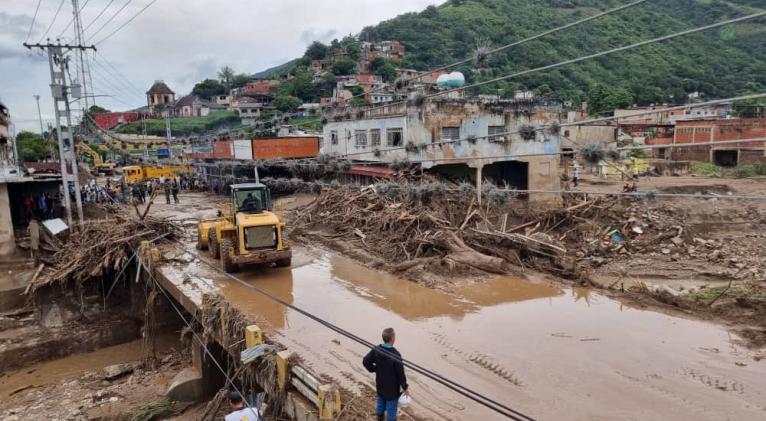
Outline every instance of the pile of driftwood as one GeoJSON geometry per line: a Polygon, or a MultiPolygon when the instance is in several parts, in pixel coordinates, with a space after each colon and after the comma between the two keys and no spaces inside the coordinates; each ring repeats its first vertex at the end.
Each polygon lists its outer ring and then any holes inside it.
{"type": "MultiPolygon", "coordinates": [[[[372,264],[396,272],[411,272],[404,274],[421,281],[417,268],[432,272],[435,267],[448,268],[450,273],[477,272],[500,274],[508,273],[521,266],[543,266],[547,270],[563,275],[571,275],[571,265],[566,262],[567,251],[555,237],[540,229],[543,224],[549,224],[554,215],[538,213],[532,220],[512,227],[510,222],[519,219],[512,202],[499,206],[487,200],[481,206],[474,195],[468,195],[458,189],[446,189],[435,194],[414,193],[408,188],[391,189],[376,185],[362,189],[340,188],[325,189],[311,205],[296,212],[292,222],[293,235],[314,237],[336,243],[351,243],[352,248],[361,249],[381,260],[372,264]]],[[[571,216],[591,207],[577,205],[564,213],[571,216]]],[[[531,216],[527,208],[524,215],[531,216]]]]}
{"type": "Polygon", "coordinates": [[[132,215],[128,215],[113,207],[107,213],[106,218],[87,220],[72,229],[60,238],[44,233],[40,237],[41,242],[37,257],[40,265],[26,292],[34,292],[44,286],[56,284],[81,283],[87,280],[101,277],[121,270],[128,262],[143,240],[173,239],[180,235],[180,227],[165,219],[149,217],[140,220],[132,215]]]}

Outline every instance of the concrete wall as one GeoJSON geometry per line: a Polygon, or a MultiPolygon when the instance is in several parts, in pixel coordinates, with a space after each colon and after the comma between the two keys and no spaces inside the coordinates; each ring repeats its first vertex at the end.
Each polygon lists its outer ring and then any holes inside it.
{"type": "Polygon", "coordinates": [[[586,125],[584,126],[570,126],[562,128],[562,148],[574,148],[578,145],[597,144],[603,144],[617,141],[617,127],[604,125],[586,125]]]}
{"type": "Polygon", "coordinates": [[[515,132],[527,124],[534,127],[547,126],[560,120],[561,106],[556,102],[528,101],[510,101],[492,102],[456,100],[445,99],[425,102],[422,106],[408,105],[352,110],[340,109],[335,116],[330,116],[325,127],[321,153],[333,155],[350,155],[349,159],[386,163],[407,159],[413,162],[419,162],[426,169],[443,165],[464,163],[473,168],[504,161],[529,162],[529,189],[560,189],[558,170],[561,135],[540,130],[534,140],[524,140],[519,134],[506,135],[504,140],[496,141],[486,139],[490,126],[502,126],[504,132],[515,132]],[[476,137],[475,142],[464,141],[422,148],[418,146],[444,142],[441,130],[446,127],[459,127],[459,139],[476,137]],[[399,148],[386,152],[392,145],[387,144],[387,132],[392,129],[402,129],[403,141],[399,148]],[[367,146],[357,146],[355,134],[358,129],[367,132],[367,146]],[[370,133],[371,129],[380,129],[381,146],[372,146],[370,133]],[[409,152],[401,148],[411,143],[418,147],[418,151],[409,152]],[[332,143],[332,133],[337,133],[338,139],[337,144],[332,143]],[[376,157],[376,149],[381,153],[376,157]]]}
{"type": "Polygon", "coordinates": [[[14,231],[12,222],[10,198],[8,192],[8,183],[0,183],[0,255],[6,256],[14,253],[16,248],[14,231]]]}

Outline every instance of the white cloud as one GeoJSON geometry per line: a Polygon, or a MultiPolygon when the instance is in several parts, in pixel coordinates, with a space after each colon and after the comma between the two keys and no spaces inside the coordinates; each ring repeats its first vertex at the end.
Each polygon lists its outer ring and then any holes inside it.
{"type": "MultiPolygon", "coordinates": [[[[119,95],[121,100],[140,107],[144,91],[157,79],[165,80],[179,95],[189,92],[196,82],[207,77],[214,78],[218,68],[226,64],[243,73],[255,73],[301,55],[308,44],[315,40],[326,41],[359,31],[364,27],[406,12],[421,10],[437,0],[229,0],[221,1],[199,0],[159,0],[120,32],[99,46],[99,52],[124,74],[135,88],[111,79],[102,68],[97,69],[105,76],[93,79],[97,94],[119,95]]],[[[0,72],[0,97],[9,108],[19,128],[35,129],[37,113],[32,94],[40,94],[43,114],[52,114],[47,63],[22,47],[37,2],[29,0],[0,0],[0,72]]],[[[52,20],[57,4],[43,1],[30,41],[36,42],[52,20]]],[[[133,1],[108,27],[94,37],[94,43],[106,36],[147,4],[149,0],[133,1]]],[[[87,26],[110,0],[90,0],[83,12],[83,26],[87,26]]],[[[48,36],[59,34],[71,18],[71,4],[67,1],[48,36]]],[[[124,3],[116,1],[89,31],[93,32],[124,3]]],[[[98,103],[112,109],[126,109],[125,105],[110,98],[99,98],[98,103]]]]}

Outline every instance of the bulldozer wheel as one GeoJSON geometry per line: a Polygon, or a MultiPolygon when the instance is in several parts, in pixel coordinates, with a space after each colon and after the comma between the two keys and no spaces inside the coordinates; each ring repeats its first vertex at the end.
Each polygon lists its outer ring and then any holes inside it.
{"type": "Polygon", "coordinates": [[[211,227],[208,231],[208,247],[210,254],[214,259],[218,259],[220,256],[220,251],[218,243],[216,236],[216,231],[214,227],[211,227]]]}
{"type": "Polygon", "coordinates": [[[227,273],[231,273],[235,272],[237,268],[232,259],[232,254],[234,251],[234,240],[226,238],[221,241],[220,249],[221,259],[224,271],[227,273]]]}
{"type": "Polygon", "coordinates": [[[202,238],[202,233],[198,228],[198,237],[196,246],[197,250],[205,250],[207,249],[207,245],[203,243],[202,238]]]}
{"type": "Polygon", "coordinates": [[[288,258],[282,259],[276,261],[276,267],[290,267],[291,265],[291,259],[289,256],[288,258]]]}

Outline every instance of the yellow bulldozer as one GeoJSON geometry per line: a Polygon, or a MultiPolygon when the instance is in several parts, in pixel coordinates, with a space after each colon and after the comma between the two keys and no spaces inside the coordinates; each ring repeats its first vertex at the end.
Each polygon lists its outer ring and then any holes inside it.
{"type": "Polygon", "coordinates": [[[291,265],[292,252],[284,233],[285,224],[272,211],[272,204],[270,190],[262,183],[231,184],[231,202],[225,205],[219,212],[219,218],[201,221],[198,225],[198,233],[197,248],[201,250],[208,249],[212,257],[216,259],[220,258],[224,270],[228,273],[236,272],[241,265],[275,263],[277,267],[286,267],[291,265]]]}

